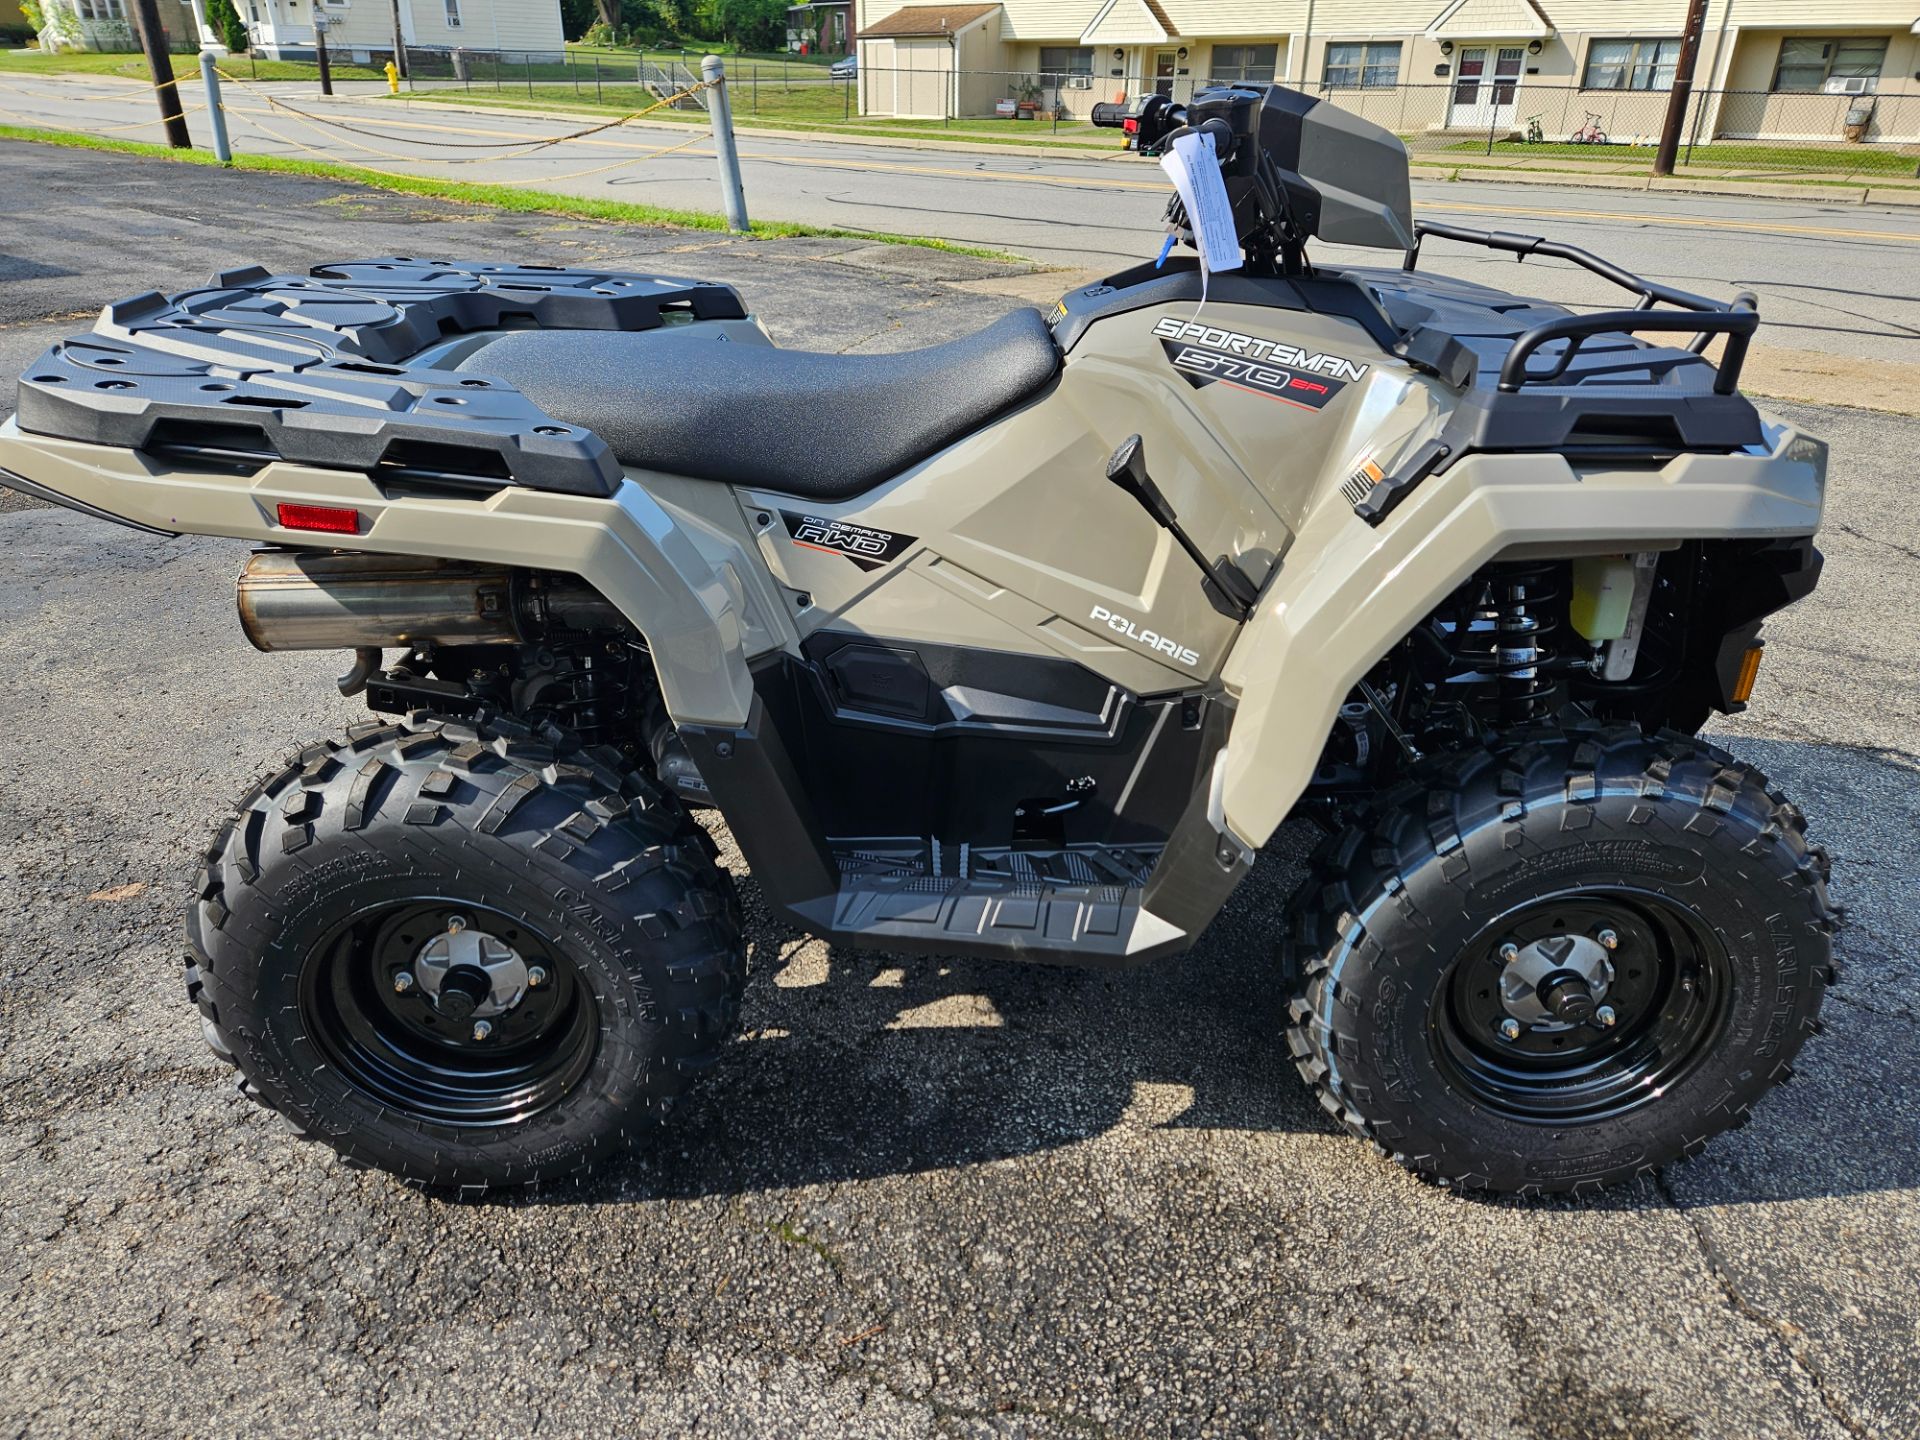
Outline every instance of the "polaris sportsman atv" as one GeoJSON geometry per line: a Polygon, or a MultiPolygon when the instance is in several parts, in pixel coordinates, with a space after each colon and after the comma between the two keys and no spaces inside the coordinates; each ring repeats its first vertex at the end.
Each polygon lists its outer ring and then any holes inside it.
{"type": "Polygon", "coordinates": [[[1273,936],[1292,1007],[1283,1047],[1335,1120],[1431,1180],[1511,1192],[1577,1191],[1641,1175],[1742,1122],[1810,1035],[1832,968],[1828,866],[1798,811],[1760,773],[1693,735],[1753,690],[1763,619],[1813,588],[1827,451],[1737,391],[1756,306],[1678,292],[1562,244],[1411,222],[1406,151],[1390,133],[1289,89],[1227,87],[1144,115],[1147,145],[1211,134],[1246,263],[1207,282],[1191,258],[1135,268],[949,343],[907,354],[839,356],[778,350],[730,287],[691,280],[408,257],[321,266],[306,278],[234,269],[194,292],[121,301],[26,372],[0,454],[13,486],[148,531],[245,537],[259,545],[238,579],[239,620],[257,648],[352,651],[341,685],[380,717],[301,751],[250,789],[213,840],[188,918],[187,993],[247,1092],[347,1158],[425,1185],[480,1189],[573,1173],[651,1131],[735,1027],[746,965],[735,889],[690,811],[717,807],[778,916],[835,944],[1123,967],[1193,947],[1284,819],[1312,816],[1330,835],[1273,936]],[[1633,307],[1586,315],[1418,271],[1419,250],[1437,240],[1571,260],[1633,293],[1633,307]],[[1397,251],[1391,269],[1309,263],[1314,239],[1397,251]]]}

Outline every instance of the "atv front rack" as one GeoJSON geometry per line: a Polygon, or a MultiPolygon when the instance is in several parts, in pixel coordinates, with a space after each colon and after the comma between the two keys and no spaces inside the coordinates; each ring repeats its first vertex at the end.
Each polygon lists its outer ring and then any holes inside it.
{"type": "Polygon", "coordinates": [[[504,381],[410,364],[408,359],[447,336],[503,328],[643,331],[660,327],[677,314],[693,320],[745,319],[747,313],[733,288],[710,282],[614,272],[392,257],[321,265],[305,277],[277,275],[259,266],[221,272],[205,288],[170,297],[152,292],[107,306],[91,333],[56,343],[24,373],[19,386],[18,423],[26,433],[145,451],[163,458],[257,467],[276,460],[361,471],[384,478],[495,488],[505,484],[594,495],[610,494],[622,470],[603,440],[589,429],[553,418],[504,381]]]}
{"type": "Polygon", "coordinates": [[[1422,222],[1399,271],[1352,272],[1369,283],[1402,334],[1395,353],[1461,393],[1441,432],[1418,445],[1384,478],[1352,497],[1357,516],[1376,526],[1423,481],[1474,453],[1552,453],[1573,462],[1658,465],[1685,453],[1734,453],[1762,442],[1760,416],[1738,390],[1740,372],[1759,319],[1755,297],[1745,292],[1726,304],[1647,279],[1581,249],[1537,237],[1422,222]],[[1566,259],[1638,296],[1635,307],[1582,314],[1438,276],[1413,277],[1423,241],[1432,236],[1515,254],[1566,259]],[[1689,336],[1685,345],[1657,345],[1636,339],[1639,334],[1689,336]],[[1715,337],[1725,337],[1725,349],[1717,366],[1703,354],[1715,337]]]}
{"type": "Polygon", "coordinates": [[[1500,371],[1500,389],[1510,394],[1531,383],[1552,383],[1565,375],[1583,341],[1600,335],[1651,332],[1693,332],[1688,351],[1699,356],[1719,334],[1728,338],[1718,369],[1713,391],[1724,396],[1736,393],[1749,342],[1758,325],[1757,296],[1743,291],[1731,303],[1723,303],[1642,277],[1583,249],[1539,237],[1503,232],[1488,232],[1437,223],[1416,223],[1414,244],[1406,252],[1402,268],[1411,274],[1417,267],[1422,242],[1428,235],[1512,253],[1522,261],[1533,255],[1565,259],[1639,296],[1639,304],[1630,310],[1577,315],[1537,325],[1516,339],[1500,371]],[[1544,344],[1566,340],[1567,347],[1549,371],[1531,371],[1526,363],[1544,344]],[[1688,314],[1656,311],[1655,304],[1671,305],[1688,314]]]}

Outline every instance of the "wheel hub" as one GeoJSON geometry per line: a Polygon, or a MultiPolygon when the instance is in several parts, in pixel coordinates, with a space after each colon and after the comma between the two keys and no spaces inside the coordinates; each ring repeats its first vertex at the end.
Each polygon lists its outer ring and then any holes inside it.
{"type": "Polygon", "coordinates": [[[1599,940],[1583,935],[1560,934],[1541,938],[1517,949],[1500,977],[1500,1000],[1507,1014],[1525,1028],[1548,1031],[1569,1029],[1592,1020],[1614,979],[1614,968],[1609,953],[1599,940]]]}
{"type": "Polygon", "coordinates": [[[463,916],[449,915],[446,929],[423,943],[413,959],[412,974],[422,993],[439,1012],[455,1020],[491,1018],[515,1008],[528,991],[529,967],[518,951],[503,939],[470,926],[463,916]]]}

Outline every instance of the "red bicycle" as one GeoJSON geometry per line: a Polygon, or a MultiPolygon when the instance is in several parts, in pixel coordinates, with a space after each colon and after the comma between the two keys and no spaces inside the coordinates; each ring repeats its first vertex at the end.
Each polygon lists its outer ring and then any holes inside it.
{"type": "Polygon", "coordinates": [[[1596,112],[1586,112],[1586,123],[1570,137],[1569,142],[1575,144],[1604,145],[1610,143],[1606,133],[1601,127],[1601,115],[1596,112]]]}

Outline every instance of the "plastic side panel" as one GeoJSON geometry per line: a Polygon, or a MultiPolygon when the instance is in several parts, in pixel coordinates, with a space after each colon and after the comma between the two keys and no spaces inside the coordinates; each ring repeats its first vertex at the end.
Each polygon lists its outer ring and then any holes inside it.
{"type": "Polygon", "coordinates": [[[745,660],[747,598],[732,567],[712,563],[670,513],[638,484],[627,481],[608,499],[509,486],[482,498],[389,498],[364,474],[275,463],[250,476],[186,470],[132,451],[21,435],[11,420],[0,426],[0,466],[94,509],[167,532],[225,536],[274,545],[307,544],[537,568],[578,575],[612,602],[648,638],[670,714],[676,721],[735,727],[747,723],[754,692],[745,660]],[[358,537],[313,535],[281,528],[274,520],[281,502],[355,507],[362,518],[358,537]]]}
{"type": "Polygon", "coordinates": [[[1782,458],[1792,432],[1781,433],[1773,457],[1687,456],[1659,470],[1574,471],[1559,456],[1473,456],[1417,490],[1380,529],[1368,528],[1337,493],[1316,506],[1226,663],[1222,677],[1239,704],[1224,756],[1223,811],[1230,831],[1250,846],[1264,845],[1307,786],[1341,701],[1372,665],[1469,575],[1499,554],[1522,546],[1535,555],[1591,550],[1597,541],[1625,549],[1654,548],[1689,538],[1807,535],[1818,529],[1822,484],[1811,463],[1782,458]]]}

